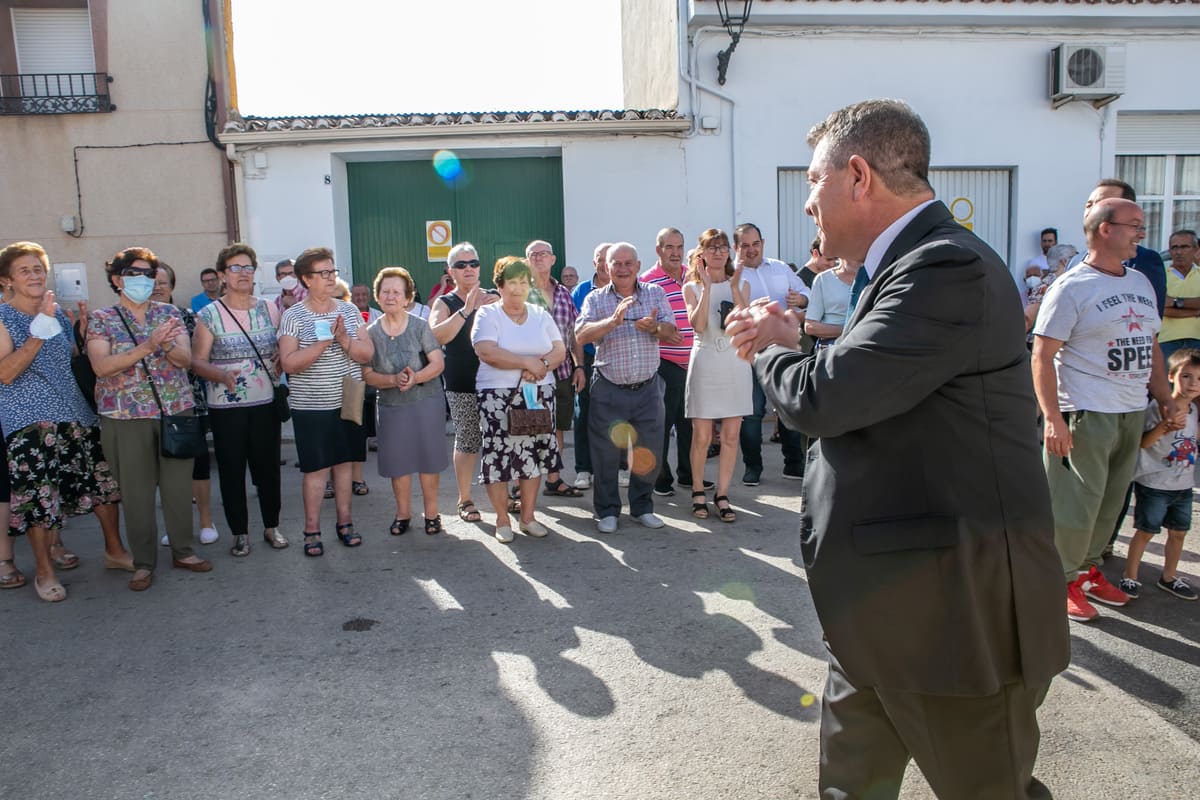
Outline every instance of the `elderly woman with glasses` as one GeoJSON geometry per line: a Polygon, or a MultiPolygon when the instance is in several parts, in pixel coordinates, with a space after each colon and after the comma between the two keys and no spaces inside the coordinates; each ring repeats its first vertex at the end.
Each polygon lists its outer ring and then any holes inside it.
{"type": "Polygon", "coordinates": [[[96,392],[103,450],[121,487],[124,520],[135,569],[128,588],[140,592],[151,587],[158,540],[154,492],[159,491],[174,567],[196,572],[208,572],[212,564],[192,553],[192,459],[173,458],[162,455],[160,416],[194,414],[194,398],[187,371],[192,360],[186,327],[178,310],[170,304],[151,301],[159,261],[152,251],[138,246],[118,252],[107,266],[108,284],[120,298],[115,306],[92,311],[88,320],[87,353],[97,377],[96,392]]]}
{"type": "Polygon", "coordinates": [[[199,311],[193,342],[193,371],[207,380],[207,401],[226,521],[233,536],[232,556],[243,557],[250,553],[246,484],[247,467],[257,492],[264,539],[272,549],[286,548],[289,542],[278,529],[281,504],[280,477],[281,421],[274,408],[275,387],[279,379],[277,334],[281,315],[273,302],[253,296],[257,255],[251,246],[237,242],[220,251],[215,264],[226,288],[225,295],[199,311]]]}
{"type": "MultiPolygon", "coordinates": [[[[95,512],[105,535],[105,567],[132,571],[132,563],[119,538],[116,482],[102,452],[96,415],[87,404],[70,372],[70,360],[74,349],[68,317],[59,309],[52,291],[47,288],[48,259],[43,247],[31,242],[19,242],[0,250],[0,280],[8,300],[0,306],[0,425],[7,436],[0,452],[8,451],[0,466],[7,489],[0,497],[7,504],[11,491],[11,514],[0,533],[6,542],[1,563],[11,564],[11,535],[27,534],[35,557],[35,588],[40,598],[54,603],[67,597],[54,569],[73,569],[79,562],[57,540],[66,517],[95,512]]],[[[11,589],[24,583],[14,566],[0,585],[11,589]]]]}
{"type": "Polygon", "coordinates": [[[361,381],[361,365],[370,362],[374,351],[358,309],[349,302],[337,300],[337,272],[332,251],[325,248],[308,248],[296,259],[294,270],[308,293],[304,300],[288,308],[280,321],[278,347],[281,366],[289,376],[289,397],[300,467],[303,473],[304,547],[305,556],[322,556],[324,551],[319,528],[326,470],[332,469],[335,498],[337,536],[344,546],[355,547],[363,543],[351,520],[352,462],[366,460],[366,440],[363,426],[341,416],[343,378],[361,381]]]}
{"type": "Polygon", "coordinates": [[[481,515],[471,497],[471,490],[480,448],[480,418],[476,388],[476,377],[479,367],[479,359],[471,343],[470,332],[478,310],[498,300],[497,296],[484,290],[480,283],[480,262],[476,249],[468,242],[461,242],[451,249],[447,257],[447,266],[454,279],[453,291],[440,294],[431,303],[429,325],[437,342],[443,347],[445,362],[443,379],[447,401],[455,434],[452,457],[458,492],[457,513],[462,520],[473,523],[481,521],[481,515]]]}
{"type": "Polygon", "coordinates": [[[534,519],[536,496],[542,475],[561,469],[561,459],[553,425],[555,396],[553,371],[567,358],[561,333],[553,317],[538,305],[527,302],[532,282],[531,270],[524,260],[510,256],[497,261],[492,275],[502,300],[479,311],[471,331],[471,340],[481,363],[476,380],[482,429],[480,479],[497,514],[495,536],[501,543],[513,542],[514,534],[509,519],[508,483],[518,482],[520,495],[520,531],[532,537],[544,537],[549,531],[534,519]],[[530,434],[515,434],[510,428],[509,410],[532,408],[530,400],[550,410],[546,431],[530,434]]]}

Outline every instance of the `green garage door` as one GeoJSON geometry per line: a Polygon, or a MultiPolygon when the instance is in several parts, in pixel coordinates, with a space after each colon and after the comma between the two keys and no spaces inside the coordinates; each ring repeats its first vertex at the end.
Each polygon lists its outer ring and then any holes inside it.
{"type": "MultiPolygon", "coordinates": [[[[425,241],[426,220],[451,220],[453,241],[471,241],[478,249],[482,263],[481,280],[490,287],[493,263],[503,255],[523,256],[526,243],[535,238],[551,242],[557,254],[564,251],[563,193],[560,157],[524,157],[516,158],[462,159],[462,176],[450,184],[441,179],[430,161],[348,162],[349,211],[354,281],[370,284],[382,266],[403,266],[412,273],[424,298],[444,268],[444,261],[428,262],[425,241]]],[[[560,256],[555,275],[566,262],[560,256]]]]}

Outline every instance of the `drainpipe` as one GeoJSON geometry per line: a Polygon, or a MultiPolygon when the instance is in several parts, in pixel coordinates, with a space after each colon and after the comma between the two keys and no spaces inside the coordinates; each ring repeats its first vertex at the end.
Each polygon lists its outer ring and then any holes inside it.
{"type": "Polygon", "coordinates": [[[699,128],[699,94],[703,91],[729,104],[729,124],[730,162],[732,193],[732,213],[733,227],[742,222],[742,198],[739,154],[736,145],[736,102],[733,97],[698,79],[698,62],[699,40],[705,33],[727,33],[722,26],[703,26],[697,29],[689,47],[688,38],[688,0],[680,0],[678,9],[679,27],[680,76],[689,86],[691,122],[687,137],[691,138],[697,135],[699,128]]]}
{"type": "Polygon", "coordinates": [[[237,227],[236,236],[239,241],[243,240],[249,231],[245,213],[246,204],[245,197],[244,158],[236,151],[236,145],[228,142],[225,146],[226,157],[233,167],[233,181],[235,210],[237,218],[237,227]]]}

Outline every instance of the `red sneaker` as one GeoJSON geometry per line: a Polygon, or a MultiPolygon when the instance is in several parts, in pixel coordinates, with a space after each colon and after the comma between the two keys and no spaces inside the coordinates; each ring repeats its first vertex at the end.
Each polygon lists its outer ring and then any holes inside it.
{"type": "Polygon", "coordinates": [[[1080,580],[1067,584],[1067,599],[1066,606],[1069,619],[1082,622],[1088,622],[1098,617],[1098,612],[1087,600],[1080,586],[1080,580]]]}
{"type": "Polygon", "coordinates": [[[1113,606],[1119,607],[1124,605],[1131,599],[1128,595],[1110,583],[1096,567],[1092,566],[1088,572],[1080,577],[1078,583],[1083,592],[1094,600],[1113,606]]]}

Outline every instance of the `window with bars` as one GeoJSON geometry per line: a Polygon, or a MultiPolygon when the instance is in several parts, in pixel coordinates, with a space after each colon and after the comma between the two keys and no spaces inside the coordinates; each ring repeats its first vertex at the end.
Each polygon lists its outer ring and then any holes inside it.
{"type": "Polygon", "coordinates": [[[1161,251],[1166,250],[1170,233],[1182,229],[1200,230],[1200,154],[1180,154],[1176,155],[1121,155],[1116,158],[1116,176],[1131,185],[1137,194],[1138,201],[1145,214],[1147,230],[1144,246],[1161,251]]]}

